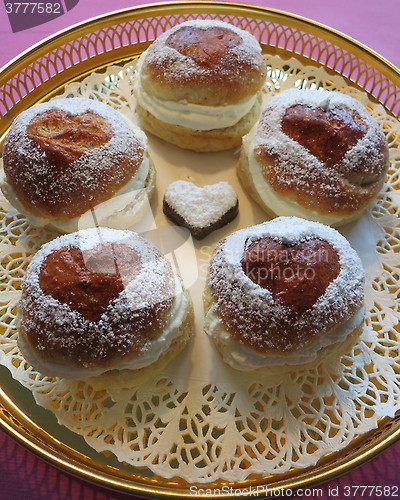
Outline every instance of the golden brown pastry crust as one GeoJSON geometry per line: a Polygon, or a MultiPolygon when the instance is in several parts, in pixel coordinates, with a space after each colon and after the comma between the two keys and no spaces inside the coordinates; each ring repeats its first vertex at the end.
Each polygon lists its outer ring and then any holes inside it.
{"type": "Polygon", "coordinates": [[[144,145],[131,129],[125,119],[111,107],[93,100],[81,98],[57,100],[37,105],[25,111],[14,121],[6,138],[3,148],[4,171],[8,182],[27,211],[36,216],[60,219],[70,219],[81,215],[100,203],[109,199],[131,179],[144,159],[144,145]]]}

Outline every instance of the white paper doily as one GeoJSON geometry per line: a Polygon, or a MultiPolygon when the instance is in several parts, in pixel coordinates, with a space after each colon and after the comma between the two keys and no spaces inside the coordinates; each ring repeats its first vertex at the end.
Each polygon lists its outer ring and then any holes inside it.
{"type": "MultiPolygon", "coordinates": [[[[322,456],[343,449],[358,435],[376,428],[381,417],[392,416],[400,409],[399,310],[400,239],[399,218],[400,124],[386,113],[383,107],[370,101],[365,93],[349,87],[341,77],[329,75],[321,69],[303,65],[294,59],[283,60],[276,56],[265,56],[270,69],[266,92],[266,100],[275,90],[293,87],[337,89],[352,95],[365,104],[388,136],[391,164],[384,190],[368,212],[359,221],[343,227],[341,231],[360,254],[367,274],[366,293],[367,314],[364,331],[356,346],[340,360],[331,359],[312,370],[271,377],[236,372],[224,364],[202,328],[203,313],[201,297],[210,254],[218,241],[235,230],[266,220],[265,216],[243,191],[236,178],[237,152],[198,154],[180,150],[154,138],[150,138],[150,152],[157,169],[158,198],[152,201],[148,219],[139,227],[131,226],[159,240],[163,249],[178,265],[195,303],[196,335],[190,346],[160,374],[139,388],[126,390],[92,388],[88,383],[49,379],[34,371],[23,359],[18,350],[14,323],[22,278],[32,252],[56,235],[50,231],[34,229],[3,199],[1,224],[4,237],[0,246],[2,267],[0,361],[23,386],[31,390],[37,403],[55,414],[59,423],[79,434],[96,450],[112,452],[119,460],[166,478],[179,477],[189,482],[240,481],[252,474],[270,475],[314,465],[322,456]],[[161,202],[166,186],[178,178],[190,180],[201,186],[227,179],[239,195],[240,215],[235,221],[192,246],[172,236],[173,227],[162,215],[161,202]]],[[[91,75],[82,82],[68,85],[63,96],[84,95],[105,101],[132,117],[135,103],[130,89],[134,63],[110,67],[104,73],[91,75]]]]}

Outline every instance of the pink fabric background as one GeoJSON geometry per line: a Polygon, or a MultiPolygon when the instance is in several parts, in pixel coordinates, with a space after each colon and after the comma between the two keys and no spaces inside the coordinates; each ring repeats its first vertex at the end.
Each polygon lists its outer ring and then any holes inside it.
{"type": "MultiPolygon", "coordinates": [[[[400,18],[400,0],[307,0],[259,0],[243,2],[282,10],[312,19],[343,32],[368,46],[389,60],[400,68],[400,31],[398,26],[400,18]]],[[[0,500],[124,500],[132,497],[97,487],[61,472],[27,451],[0,431],[0,500]]],[[[36,42],[52,34],[73,24],[110,11],[153,2],[142,0],[93,0],[80,0],[77,6],[62,16],[41,26],[17,33],[12,33],[3,3],[0,3],[0,38],[1,42],[0,67],[36,42]]],[[[400,486],[400,442],[387,450],[367,464],[321,487],[324,492],[322,496],[316,494],[316,498],[334,498],[335,488],[338,487],[336,498],[346,498],[343,487],[347,485],[370,486],[400,486]]],[[[363,498],[357,495],[349,498],[363,498]]],[[[368,498],[376,498],[373,494],[368,498]]]]}
{"type": "MultiPolygon", "coordinates": [[[[391,61],[395,66],[400,67],[399,32],[400,10],[400,0],[254,0],[242,1],[242,2],[281,10],[293,13],[327,25],[348,35],[363,43],[391,61]]],[[[13,34],[3,6],[0,1],[0,35],[1,39],[0,66],[4,65],[8,61],[33,44],[54,33],[86,19],[112,11],[137,5],[153,3],[147,0],[80,0],[77,6],[64,15],[45,24],[29,30],[13,34]]]]}

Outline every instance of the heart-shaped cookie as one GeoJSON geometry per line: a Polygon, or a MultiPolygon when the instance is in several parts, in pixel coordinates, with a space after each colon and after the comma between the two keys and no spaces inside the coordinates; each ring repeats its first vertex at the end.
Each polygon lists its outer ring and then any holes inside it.
{"type": "Polygon", "coordinates": [[[356,112],[344,107],[336,107],[331,109],[329,106],[329,100],[327,99],[325,108],[321,107],[312,107],[305,105],[297,104],[287,109],[282,119],[282,131],[291,138],[295,140],[328,167],[332,167],[340,162],[348,150],[356,144],[367,133],[367,128],[366,124],[356,112]]]}
{"type": "Polygon", "coordinates": [[[264,238],[259,241],[253,242],[244,253],[241,264],[245,273],[253,282],[266,289],[270,290],[275,300],[279,300],[282,304],[300,315],[310,308],[325,291],[329,284],[338,276],[340,269],[338,254],[334,248],[325,241],[315,238],[306,240],[293,245],[289,245],[270,238],[264,238]]]}
{"type": "Polygon", "coordinates": [[[199,187],[190,182],[180,180],[169,185],[164,195],[163,210],[165,215],[178,225],[188,228],[195,239],[202,239],[213,231],[220,228],[232,220],[238,214],[238,199],[236,194],[232,187],[226,182],[220,182],[216,184],[199,187]]]}

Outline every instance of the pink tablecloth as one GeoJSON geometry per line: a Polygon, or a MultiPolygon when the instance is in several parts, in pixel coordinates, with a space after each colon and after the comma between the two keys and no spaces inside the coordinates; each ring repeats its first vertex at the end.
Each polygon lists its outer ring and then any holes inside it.
{"type": "MultiPolygon", "coordinates": [[[[281,10],[293,13],[327,25],[354,38],[368,46],[389,60],[400,68],[400,55],[399,46],[400,36],[398,26],[400,18],[400,0],[248,0],[244,0],[240,3],[253,4],[281,10]]],[[[0,66],[4,64],[27,48],[59,30],[69,27],[73,24],[110,11],[131,7],[136,5],[154,3],[147,0],[79,0],[78,4],[64,15],[38,27],[16,33],[12,33],[2,2],[0,2],[0,35],[1,39],[0,66]]],[[[62,0],[63,5],[68,5],[72,0],[62,0]]],[[[5,3],[12,0],[4,0],[5,3]]]]}
{"type": "MultiPolygon", "coordinates": [[[[400,53],[399,49],[400,33],[398,26],[400,18],[400,0],[333,0],[329,2],[325,0],[259,0],[244,2],[287,11],[315,20],[341,31],[365,44],[400,67],[400,53]]],[[[0,500],[17,500],[21,499],[40,500],[122,500],[128,496],[110,492],[77,479],[59,471],[27,451],[0,431],[0,469],[1,475],[0,500]]],[[[1,39],[0,66],[4,64],[33,44],[61,29],[94,16],[114,10],[151,2],[132,0],[115,0],[111,2],[103,0],[80,0],[75,7],[65,14],[42,25],[18,32],[13,33],[6,14],[5,1],[0,6],[0,35],[1,39]]],[[[356,495],[355,490],[345,490],[350,486],[400,486],[400,442],[367,464],[333,481],[314,490],[314,497],[319,498],[361,498],[361,488],[356,495]]],[[[364,496],[370,498],[376,498],[375,494],[368,494],[370,488],[364,496]]],[[[68,8],[73,0],[61,2],[68,8]]],[[[313,498],[308,495],[302,498],[313,498]]]]}

